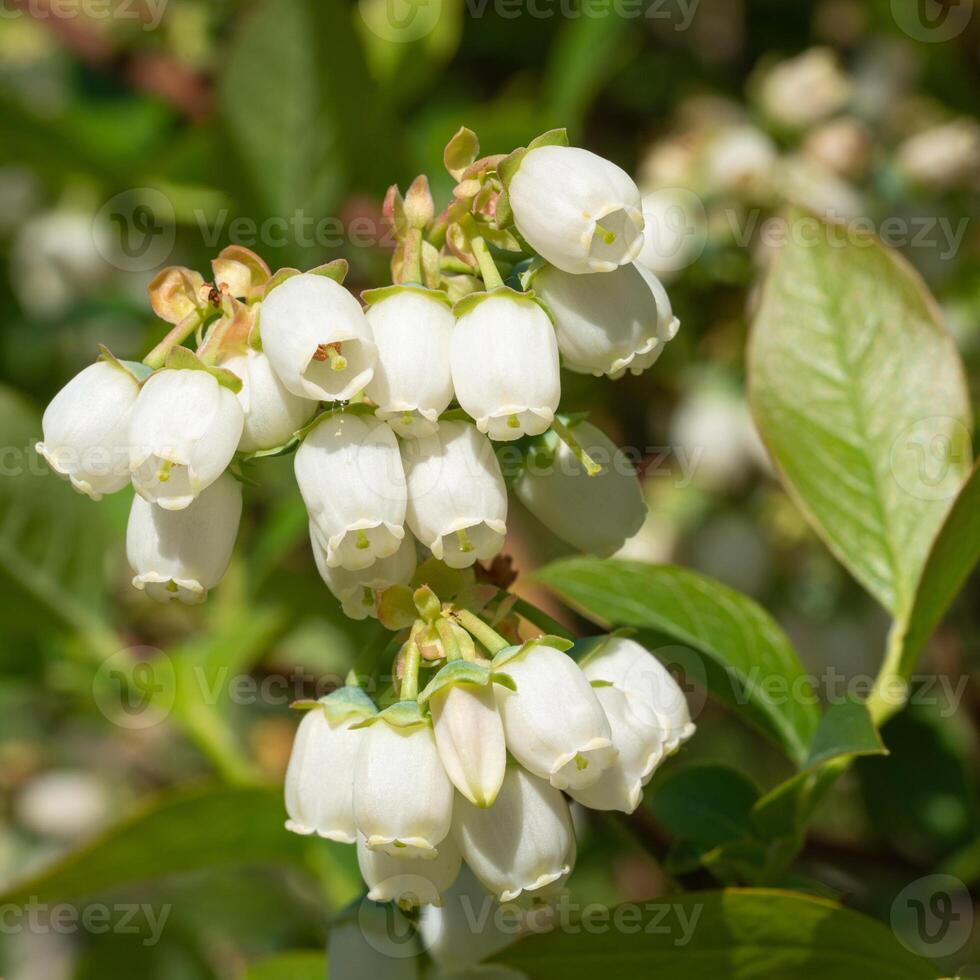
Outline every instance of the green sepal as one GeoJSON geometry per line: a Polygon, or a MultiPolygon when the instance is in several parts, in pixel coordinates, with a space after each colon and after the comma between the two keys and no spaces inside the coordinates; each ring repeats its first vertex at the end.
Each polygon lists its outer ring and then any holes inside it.
{"type": "Polygon", "coordinates": [[[321,276],[331,279],[339,284],[343,284],[349,269],[349,265],[346,259],[338,258],[309,270],[309,274],[321,276]]]}
{"type": "Polygon", "coordinates": [[[570,146],[568,136],[567,129],[563,128],[557,128],[545,132],[535,138],[528,144],[527,149],[530,150],[540,147],[554,145],[566,147],[570,146]]]}
{"type": "Polygon", "coordinates": [[[484,687],[493,682],[493,672],[489,666],[461,659],[447,662],[430,681],[419,695],[418,702],[424,705],[437,693],[445,687],[465,684],[484,687]]]}
{"type": "Polygon", "coordinates": [[[292,435],[286,442],[278,446],[263,450],[257,450],[246,453],[237,454],[237,459],[242,462],[249,462],[257,459],[277,457],[287,455],[295,451],[298,447],[301,441],[298,431],[292,435]]]}
{"type": "Polygon", "coordinates": [[[549,647],[565,653],[573,646],[572,642],[561,637],[550,635],[543,635],[526,641],[522,644],[509,646],[499,651],[492,660],[492,666],[495,670],[541,646],[549,647]]]}
{"type": "Polygon", "coordinates": [[[265,284],[263,295],[263,299],[267,298],[273,289],[280,285],[287,280],[297,275],[301,274],[300,270],[290,267],[286,267],[276,271],[265,284]]]}
{"type": "Polygon", "coordinates": [[[209,373],[219,384],[237,394],[242,388],[242,380],[232,372],[222,368],[206,364],[193,352],[184,346],[177,346],[168,353],[164,366],[168,369],[179,370],[200,370],[209,373]]]}
{"type": "Polygon", "coordinates": [[[154,373],[154,367],[139,362],[117,359],[106,346],[99,344],[99,359],[118,369],[125,371],[133,377],[138,384],[142,384],[148,377],[154,373]]]}
{"type": "Polygon", "coordinates": [[[383,721],[392,727],[409,729],[431,725],[431,719],[423,713],[422,708],[416,700],[398,700],[383,710],[359,723],[351,726],[352,730],[365,728],[375,723],[383,721]]]}
{"type": "Polygon", "coordinates": [[[317,703],[326,712],[328,719],[332,725],[338,724],[352,717],[371,717],[377,714],[377,708],[369,696],[360,687],[346,686],[340,688],[321,698],[317,703]]]}
{"type": "Polygon", "coordinates": [[[509,191],[509,185],[514,176],[517,172],[524,157],[529,150],[525,147],[521,147],[516,149],[502,160],[497,166],[497,173],[505,191],[509,191]]]}
{"type": "Polygon", "coordinates": [[[290,703],[289,707],[291,710],[302,711],[308,711],[319,706],[320,702],[314,699],[304,698],[306,699],[298,699],[290,703]]]}
{"type": "Polygon", "coordinates": [[[637,630],[632,627],[622,627],[605,634],[581,638],[575,642],[570,654],[580,665],[584,666],[599,655],[611,639],[636,636],[637,630]]]}
{"type": "Polygon", "coordinates": [[[506,294],[515,301],[534,305],[542,309],[554,324],[554,318],[547,306],[537,297],[533,291],[520,291],[505,285],[501,285],[492,290],[472,293],[457,302],[453,308],[453,314],[457,319],[471,311],[482,302],[489,298],[506,294]]]}
{"type": "Polygon", "coordinates": [[[434,289],[415,283],[403,283],[365,290],[361,294],[361,298],[364,304],[369,307],[383,300],[395,295],[406,292],[416,293],[441,303],[451,310],[452,304],[444,290],[434,289]]]}

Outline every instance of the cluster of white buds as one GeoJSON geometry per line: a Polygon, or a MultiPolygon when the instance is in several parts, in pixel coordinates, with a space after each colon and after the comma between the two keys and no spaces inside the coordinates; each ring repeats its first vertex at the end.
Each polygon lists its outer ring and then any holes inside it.
{"type": "Polygon", "coordinates": [[[575,863],[576,841],[567,797],[591,809],[634,812],[657,765],[695,732],[681,688],[655,657],[633,640],[616,634],[585,642],[578,662],[568,652],[571,642],[545,635],[513,645],[467,608],[439,601],[425,587],[414,594],[419,615],[398,655],[399,681],[382,695],[380,712],[360,686],[345,686],[318,700],[297,705],[308,711],[300,724],[286,778],[287,829],[356,845],[360,869],[372,901],[394,901],[405,907],[439,905],[465,863],[485,890],[499,902],[546,903],[559,895],[575,863]],[[419,692],[421,670],[434,675],[419,692]]]}
{"type": "Polygon", "coordinates": [[[613,378],[651,366],[678,328],[665,289],[651,273],[634,262],[644,245],[644,219],[637,187],[622,169],[588,151],[568,146],[564,131],[554,131],[509,154],[478,158],[476,135],[462,128],[446,146],[445,165],[457,182],[452,202],[437,215],[425,177],[417,178],[404,198],[394,186],[385,198],[385,214],[397,234],[391,285],[355,296],[343,285],[347,264],[341,259],[307,272],[287,268],[274,273],[247,248],[227,247],[212,263],[213,283],[185,267],[165,268],[150,285],[151,306],[173,328],[142,363],[118,360],[107,351],[59,392],[45,412],[39,452],[80,491],[96,499],[131,483],[136,492],[127,538],[134,585],[158,600],[202,601],[220,579],[231,556],[242,509],[240,468],[256,458],[295,450],[295,474],[309,514],[311,544],[321,577],[351,617],[377,616],[385,590],[407,584],[428,553],[452,568],[465,568],[499,554],[507,532],[508,484],[543,524],[574,547],[605,557],[639,530],[645,510],[639,483],[627,457],[581,416],[560,416],[561,368],[613,378]],[[505,442],[514,448],[506,475],[498,460],[505,442]]]}

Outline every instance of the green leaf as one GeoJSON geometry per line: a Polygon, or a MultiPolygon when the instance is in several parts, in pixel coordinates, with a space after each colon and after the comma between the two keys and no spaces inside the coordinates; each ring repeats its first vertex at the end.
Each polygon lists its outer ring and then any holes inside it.
{"type": "Polygon", "coordinates": [[[829,707],[820,722],[801,772],[777,786],[760,799],[753,808],[752,821],[758,831],[768,838],[799,837],[812,810],[819,798],[821,772],[830,767],[838,767],[856,756],[887,754],[866,706],[857,701],[844,701],[829,707]]]}
{"type": "Polygon", "coordinates": [[[980,558],[980,466],[975,466],[952,506],[930,552],[918,584],[913,605],[905,625],[898,670],[904,678],[910,675],[922,647],[936,627],[980,558]]]}
{"type": "Polygon", "coordinates": [[[520,970],[537,980],[590,980],[597,976],[654,976],[661,980],[753,980],[798,977],[814,980],[922,980],[938,976],[929,963],[907,951],[883,924],[825,900],[777,890],[755,889],[732,889],[672,896],[647,903],[602,910],[580,927],[527,937],[498,954],[494,960],[520,970]]]}
{"type": "Polygon", "coordinates": [[[327,976],[327,965],[325,953],[309,951],[292,951],[271,956],[252,964],[245,975],[245,980],[324,980],[327,976]]]}
{"type": "Polygon", "coordinates": [[[587,616],[602,625],[632,626],[652,631],[695,652],[709,689],[775,740],[796,762],[803,762],[820,717],[817,698],[790,643],[778,625],[755,601],[705,576],[683,568],[631,562],[577,558],[557,562],[537,572],[537,577],[587,616]],[[775,685],[783,692],[777,697],[772,696],[775,685]]]}
{"type": "Polygon", "coordinates": [[[936,305],[918,276],[902,258],[870,236],[860,236],[796,210],[789,211],[787,240],[774,257],[749,345],[750,398],[755,420],[776,462],[782,481],[818,534],[858,581],[897,617],[911,607],[919,574],[951,501],[968,468],[971,409],[960,356],[941,323],[936,305]]]}
{"type": "Polygon", "coordinates": [[[13,884],[0,896],[1,902],[17,904],[33,898],[41,903],[66,901],[182,872],[240,865],[303,865],[312,846],[330,855],[330,873],[340,881],[350,880],[355,894],[357,878],[346,848],[323,841],[310,841],[284,830],[285,814],[280,790],[261,787],[236,788],[208,785],[167,791],[143,803],[136,812],[96,838],[21,881],[13,884]]]}

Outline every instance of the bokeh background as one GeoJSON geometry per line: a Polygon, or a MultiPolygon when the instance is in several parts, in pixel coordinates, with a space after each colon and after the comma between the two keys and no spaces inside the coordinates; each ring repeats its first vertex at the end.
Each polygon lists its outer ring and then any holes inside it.
{"type": "MultiPolygon", "coordinates": [[[[49,473],[32,452],[45,402],[104,345],[136,360],[165,332],[147,305],[145,285],[161,266],[182,263],[208,274],[210,259],[229,242],[254,247],[274,268],[347,257],[355,290],[384,283],[389,255],[379,208],[386,186],[427,172],[438,201],[450,191],[441,149],[460,124],[477,130],[485,152],[505,152],[556,125],[634,174],[643,191],[662,191],[664,279],[683,328],[652,371],[612,383],[566,376],[563,405],[581,410],[640,455],[651,515],[627,555],[695,567],[755,597],[787,628],[809,669],[839,685],[876,671],[888,620],[819,543],[773,478],[745,403],[743,358],[753,302],[771,245],[768,220],[788,198],[842,220],[859,218],[886,235],[925,276],[967,363],[975,395],[980,352],[980,14],[969,1],[766,0],[295,0],[1,0],[0,42],[0,889],[37,872],[157,799],[207,802],[158,834],[101,844],[103,872],[76,882],[77,905],[131,903],[170,910],[159,937],[138,914],[136,929],[26,927],[19,917],[0,916],[0,975],[6,978],[240,978],[275,951],[322,949],[328,917],[358,894],[356,867],[343,849],[286,840],[278,794],[296,720],[287,704],[346,671],[373,627],[346,621],[315,573],[289,458],[256,465],[232,569],[203,608],[158,607],[130,587],[123,546],[129,491],[94,505],[49,473]],[[119,681],[133,660],[154,665],[145,702],[119,681]]],[[[975,899],[980,876],[977,741],[980,728],[980,594],[974,579],[929,647],[920,672],[922,696],[884,729],[891,756],[854,767],[823,805],[792,885],[841,898],[888,923],[899,890],[937,871],[952,873],[975,899]]],[[[578,901],[643,900],[669,890],[670,813],[657,806],[657,782],[679,766],[732,764],[772,786],[788,765],[752,731],[694,691],[699,736],[658,775],[637,818],[590,817],[572,887],[578,901]]],[[[526,514],[515,511],[509,545],[526,594],[547,603],[525,575],[563,548],[526,514]]],[[[980,942],[963,931],[942,965],[980,964],[980,942]]]]}

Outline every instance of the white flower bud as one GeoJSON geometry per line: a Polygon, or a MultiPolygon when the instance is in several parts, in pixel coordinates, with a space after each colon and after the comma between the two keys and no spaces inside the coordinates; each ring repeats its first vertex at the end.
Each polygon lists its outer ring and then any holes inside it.
{"type": "Polygon", "coordinates": [[[244,426],[238,449],[241,453],[273,449],[282,445],[311,418],[314,408],[309,399],[298,396],[288,391],[272,368],[270,360],[264,353],[251,349],[244,354],[236,355],[222,362],[221,366],[237,375],[243,382],[238,398],[244,413],[244,426]]]}
{"type": "Polygon", "coordinates": [[[414,536],[431,550],[434,557],[454,568],[468,567],[478,560],[487,560],[497,554],[503,545],[506,528],[507,492],[499,465],[490,443],[473,425],[463,422],[441,422],[437,434],[414,443],[402,443],[402,453],[408,490],[407,522],[414,536]]]}
{"type": "Polygon", "coordinates": [[[623,266],[611,272],[588,275],[572,275],[551,267],[542,268],[533,278],[534,291],[546,302],[555,318],[557,342],[566,368],[580,373],[619,378],[628,370],[636,376],[654,363],[679,326],[664,288],[653,274],[635,264],[623,266]]]}
{"type": "Polygon", "coordinates": [[[400,718],[391,714],[402,706],[397,704],[388,709],[366,728],[358,756],[354,782],[354,810],[355,822],[369,848],[382,850],[395,857],[434,859],[451,826],[453,803],[453,789],[440,760],[431,726],[425,721],[402,723],[400,718]]]}
{"type": "Polygon", "coordinates": [[[369,697],[358,688],[344,687],[326,696],[306,712],[297,729],[285,780],[286,829],[302,835],[316,834],[321,837],[345,843],[354,843],[357,837],[353,814],[353,781],[358,749],[366,730],[351,727],[375,714],[376,710],[369,697]]]}
{"type": "Polygon", "coordinates": [[[586,422],[579,422],[571,431],[585,451],[603,470],[591,477],[570,447],[560,440],[553,458],[540,463],[532,454],[528,459],[525,468],[513,485],[514,492],[531,513],[556,535],[580,551],[607,558],[619,549],[643,527],[647,511],[640,483],[629,459],[603,432],[586,422]]]}
{"type": "Polygon", "coordinates": [[[598,810],[619,810],[631,814],[642,800],[643,790],[664,755],[663,733],[652,729],[637,718],[631,708],[628,696],[614,686],[599,686],[594,689],[610,723],[613,741],[618,753],[612,765],[603,772],[597,782],[583,789],[570,789],[569,794],[580,804],[598,810]]]}
{"type": "Polygon", "coordinates": [[[530,245],[548,262],[569,273],[607,272],[636,258],[643,243],[643,219],[638,188],[628,174],[610,161],[581,148],[547,145],[527,151],[508,186],[509,201],[518,230],[530,245]]]}
{"type": "Polygon", "coordinates": [[[344,613],[351,619],[362,620],[369,616],[377,618],[376,591],[396,585],[408,585],[417,567],[415,539],[406,533],[394,554],[376,561],[365,569],[352,570],[339,566],[331,568],[327,563],[325,550],[321,544],[315,526],[310,524],[310,537],[314,557],[319,574],[333,595],[340,601],[344,613]]]}
{"type": "Polygon", "coordinates": [[[132,413],[129,430],[130,466],[134,487],[141,496],[167,510],[184,509],[224,472],[236,451],[244,425],[242,408],[233,392],[222,385],[208,371],[195,369],[165,369],[154,374],[144,383],[132,413]]]}
{"type": "Polygon", "coordinates": [[[633,718],[649,732],[663,741],[665,754],[670,754],[694,734],[695,729],[683,691],[660,661],[636,641],[625,637],[610,636],[606,642],[591,656],[584,661],[582,671],[589,681],[603,681],[611,684],[625,695],[633,718]]]}
{"type": "Polygon", "coordinates": [[[443,294],[416,287],[395,287],[391,290],[379,290],[381,296],[368,307],[367,316],[378,351],[378,358],[371,382],[367,385],[366,394],[377,406],[377,416],[390,422],[397,435],[419,438],[436,431],[438,417],[449,405],[453,398],[453,386],[450,368],[450,351],[455,320],[443,294]]]}
{"type": "Polygon", "coordinates": [[[694,194],[681,188],[661,188],[644,195],[642,205],[645,225],[643,246],[636,260],[638,264],[666,282],[693,263],[703,251],[707,236],[707,218],[704,207],[694,194]]]}
{"type": "Polygon", "coordinates": [[[218,584],[229,563],[238,529],[242,506],[242,493],[239,483],[229,474],[223,474],[182,511],[165,510],[136,495],[133,500],[127,529],[126,546],[128,562],[136,573],[132,584],[157,601],[165,602],[174,599],[191,604],[203,602],[209,590],[218,584]]]}
{"type": "Polygon", "coordinates": [[[351,570],[366,569],[378,559],[394,555],[403,539],[406,507],[406,486],[397,440],[388,425],[372,417],[348,412],[339,412],[324,417],[306,436],[296,453],[294,467],[298,485],[329,567],[341,566],[351,570]]]}
{"type": "Polygon", "coordinates": [[[358,302],[342,285],[327,277],[312,272],[293,276],[272,289],[262,303],[259,316],[263,351],[267,354],[276,373],[290,393],[310,399],[327,401],[347,400],[363,390],[372,377],[377,353],[366,318],[358,302]]]}
{"type": "Polygon", "coordinates": [[[433,722],[435,739],[444,768],[456,789],[473,804],[483,807],[492,806],[504,777],[506,751],[503,726],[496,706],[492,679],[480,677],[476,683],[468,680],[465,672],[479,673],[486,670],[479,665],[456,661],[444,668],[445,672],[457,671],[458,680],[450,680],[435,689],[428,700],[433,722]]]}
{"type": "Polygon", "coordinates": [[[458,403],[476,422],[478,429],[496,440],[509,441],[546,431],[554,417],[560,398],[559,354],[554,328],[547,314],[532,298],[509,289],[464,301],[452,338],[452,377],[458,403]]]}
{"type": "Polygon", "coordinates": [[[576,663],[553,643],[561,642],[553,638],[543,638],[505,649],[494,660],[494,669],[504,669],[516,684],[516,691],[495,685],[495,695],[504,727],[507,749],[526,769],[551,783],[557,789],[584,788],[597,781],[602,771],[611,765],[616,756],[609,723],[592,687],[576,663]]]}
{"type": "Polygon", "coordinates": [[[739,192],[758,193],[765,190],[778,154],[775,144],[765,133],[751,125],[741,124],[723,128],[713,136],[707,148],[705,161],[706,179],[712,190],[724,192],[739,192]]]}
{"type": "Polygon", "coordinates": [[[913,181],[930,188],[940,190],[976,182],[980,169],[980,124],[967,116],[926,129],[904,140],[897,149],[896,162],[898,170],[913,181]]]}
{"type": "Polygon", "coordinates": [[[780,62],[771,68],[763,80],[760,89],[760,100],[764,111],[771,119],[784,126],[803,129],[835,113],[845,105],[851,96],[851,81],[841,70],[836,53],[828,48],[814,47],[793,58],[780,62]]]}
{"type": "Polygon", "coordinates": [[[503,783],[494,806],[488,809],[477,807],[463,799],[457,799],[453,823],[453,833],[466,863],[486,889],[501,902],[509,902],[521,897],[532,899],[551,893],[571,872],[575,858],[575,838],[567,804],[561,793],[543,780],[517,766],[508,766],[503,783]]]}
{"type": "Polygon", "coordinates": [[[139,394],[139,386],[135,378],[124,368],[105,361],[100,361],[85,368],[57,393],[45,410],[42,421],[43,441],[36,443],[36,449],[56,472],[68,478],[75,489],[96,500],[129,484],[128,441],[130,414],[139,394]]]}
{"type": "Polygon", "coordinates": [[[461,869],[461,855],[453,837],[449,835],[439,844],[438,853],[432,860],[421,861],[409,857],[395,856],[382,850],[368,848],[362,835],[357,841],[357,856],[360,872],[369,888],[368,899],[378,902],[393,901],[403,908],[441,905],[444,893],[452,886],[461,869]]]}

